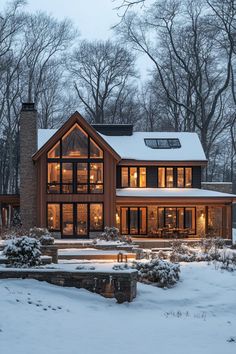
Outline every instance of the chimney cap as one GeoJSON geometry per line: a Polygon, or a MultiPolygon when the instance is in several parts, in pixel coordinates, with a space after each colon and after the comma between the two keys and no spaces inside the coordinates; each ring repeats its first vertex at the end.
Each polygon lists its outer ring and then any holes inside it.
{"type": "Polygon", "coordinates": [[[35,111],[35,104],[33,103],[26,102],[28,103],[22,103],[22,109],[20,110],[25,111],[35,111]]]}

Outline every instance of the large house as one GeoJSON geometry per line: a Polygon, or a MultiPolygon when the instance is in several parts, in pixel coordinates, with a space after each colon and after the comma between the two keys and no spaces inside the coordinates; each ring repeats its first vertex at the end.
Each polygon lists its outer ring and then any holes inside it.
{"type": "MultiPolygon", "coordinates": [[[[21,115],[20,142],[20,208],[22,224],[26,228],[34,226],[47,227],[56,237],[67,238],[83,238],[92,237],[103,230],[105,226],[117,226],[122,234],[136,237],[173,238],[198,238],[208,235],[222,236],[226,239],[232,239],[232,204],[236,199],[236,195],[201,189],[202,168],[206,167],[207,161],[202,146],[196,133],[163,132],[133,132],[133,125],[90,125],[77,111],[57,130],[37,129],[37,113],[33,104],[23,104],[21,115]]],[[[17,207],[17,196],[2,196],[1,218],[3,223],[6,211],[6,205],[17,207]],[[14,198],[12,202],[3,204],[7,197],[14,198]]]]}

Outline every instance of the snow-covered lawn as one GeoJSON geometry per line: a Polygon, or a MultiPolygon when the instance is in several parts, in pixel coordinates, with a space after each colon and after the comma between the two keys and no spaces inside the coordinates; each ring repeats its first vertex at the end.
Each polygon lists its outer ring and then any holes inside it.
{"type": "Polygon", "coordinates": [[[137,354],[155,353],[166,354],[230,354],[236,352],[236,342],[227,341],[232,337],[236,339],[236,272],[231,272],[217,270],[211,265],[204,263],[181,264],[181,275],[182,281],[174,288],[166,290],[142,284],[138,284],[138,295],[133,303],[118,305],[114,299],[106,299],[86,291],[72,288],[63,288],[32,280],[0,280],[0,353],[7,354],[101,354],[118,354],[122,353],[137,354]]]}

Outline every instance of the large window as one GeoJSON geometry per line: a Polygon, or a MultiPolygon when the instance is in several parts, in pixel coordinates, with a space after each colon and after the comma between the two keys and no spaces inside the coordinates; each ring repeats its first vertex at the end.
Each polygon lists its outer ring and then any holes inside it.
{"type": "Polygon", "coordinates": [[[63,238],[64,237],[87,237],[90,230],[91,231],[102,231],[104,227],[103,214],[103,203],[49,203],[47,206],[47,226],[50,231],[60,231],[63,238]]]}
{"type": "Polygon", "coordinates": [[[187,230],[188,234],[196,234],[196,209],[193,207],[165,207],[150,206],[146,207],[120,207],[118,217],[121,234],[136,235],[144,235],[148,233],[150,235],[154,235],[159,234],[164,231],[183,232],[187,230]]]}
{"type": "Polygon", "coordinates": [[[128,188],[126,187],[135,188],[145,188],[146,186],[146,167],[121,167],[121,184],[122,188],[128,188]]]}
{"type": "Polygon", "coordinates": [[[120,210],[121,215],[121,219],[120,224],[121,234],[139,235],[143,235],[147,234],[147,208],[145,207],[121,207],[120,210]]]}
{"type": "Polygon", "coordinates": [[[48,166],[47,189],[48,193],[64,193],[68,194],[83,193],[103,193],[103,151],[87,133],[77,124],[76,123],[48,153],[48,166]]]}
{"type": "Polygon", "coordinates": [[[171,188],[175,187],[180,188],[191,188],[192,186],[192,168],[182,167],[159,167],[158,170],[158,187],[161,188],[171,188]]]}

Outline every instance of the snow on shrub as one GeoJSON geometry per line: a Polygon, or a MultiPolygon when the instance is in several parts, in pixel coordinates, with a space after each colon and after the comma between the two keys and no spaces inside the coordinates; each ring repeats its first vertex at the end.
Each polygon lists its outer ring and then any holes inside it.
{"type": "Polygon", "coordinates": [[[41,236],[39,240],[41,244],[41,245],[45,246],[46,245],[50,245],[54,244],[54,239],[53,237],[49,235],[50,236],[45,235],[43,236],[41,236]]]}
{"type": "Polygon", "coordinates": [[[118,241],[119,239],[119,229],[115,227],[110,227],[106,226],[104,229],[104,231],[101,236],[102,236],[103,239],[107,241],[118,241]]]}
{"type": "Polygon", "coordinates": [[[40,247],[40,242],[34,238],[23,236],[21,237],[15,238],[8,240],[4,248],[3,253],[6,257],[8,261],[10,266],[17,267],[31,267],[39,265],[41,263],[40,258],[41,254],[40,247]]]}
{"type": "Polygon", "coordinates": [[[54,242],[54,238],[53,238],[48,230],[49,229],[43,228],[34,227],[29,230],[29,236],[38,240],[39,240],[42,245],[52,245],[54,242]]]}
{"type": "Polygon", "coordinates": [[[29,232],[29,236],[33,238],[39,239],[43,236],[50,236],[50,233],[47,228],[32,227],[34,228],[30,228],[29,232]]]}
{"type": "Polygon", "coordinates": [[[198,261],[196,262],[203,261],[208,261],[212,260],[212,257],[207,253],[202,252],[199,248],[196,248],[190,247],[180,241],[176,240],[178,241],[173,242],[171,246],[171,250],[169,254],[169,260],[172,262],[193,262],[198,261]]]}
{"type": "Polygon", "coordinates": [[[158,259],[153,259],[146,262],[134,262],[133,267],[137,269],[139,273],[139,280],[143,282],[149,283],[153,283],[160,287],[170,287],[177,283],[179,280],[180,268],[179,264],[175,263],[170,263],[170,262],[158,259]]]}
{"type": "Polygon", "coordinates": [[[101,240],[108,242],[111,241],[115,242],[132,243],[132,241],[130,237],[129,236],[121,235],[120,236],[119,229],[115,227],[111,227],[105,226],[104,231],[101,235],[101,236],[94,240],[93,243],[95,244],[99,242],[101,240]]]}

